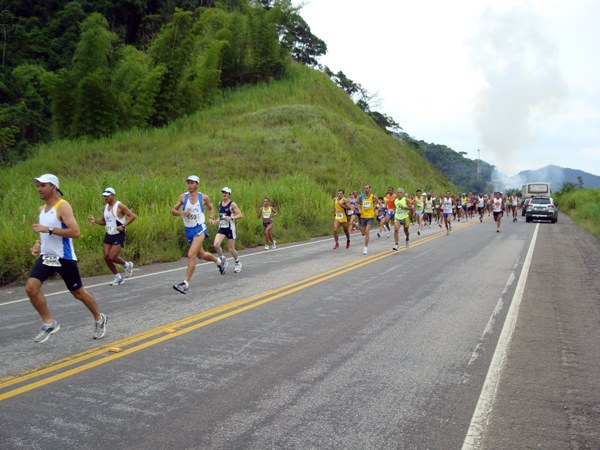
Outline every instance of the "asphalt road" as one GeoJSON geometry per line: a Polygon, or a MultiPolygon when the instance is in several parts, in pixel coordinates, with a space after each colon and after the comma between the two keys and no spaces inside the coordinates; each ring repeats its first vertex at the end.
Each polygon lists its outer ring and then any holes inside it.
{"type": "Polygon", "coordinates": [[[0,297],[0,448],[95,448],[132,449],[187,448],[243,449],[550,448],[600,448],[600,349],[599,244],[562,215],[558,224],[505,223],[497,234],[491,221],[459,224],[449,236],[435,227],[412,239],[411,248],[393,253],[391,239],[371,237],[369,256],[363,256],[360,236],[352,235],[352,248],[333,251],[330,238],[280,246],[275,250],[249,250],[242,253],[243,273],[219,275],[214,264],[199,264],[186,297],[170,288],[184,275],[184,262],[135,268],[134,276],[118,287],[110,287],[107,275],[84,280],[109,317],[107,337],[100,341],[92,341],[92,321],[86,309],[64,291],[60,280],[45,284],[49,304],[62,329],[43,344],[32,343],[40,321],[19,288],[3,288],[0,297]]]}

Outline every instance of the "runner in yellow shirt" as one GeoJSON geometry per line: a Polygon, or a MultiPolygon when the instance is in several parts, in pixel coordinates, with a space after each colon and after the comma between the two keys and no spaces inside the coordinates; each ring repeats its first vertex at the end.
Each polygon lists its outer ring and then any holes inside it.
{"type": "Polygon", "coordinates": [[[375,216],[375,210],[376,196],[371,193],[371,186],[368,184],[364,184],[364,192],[359,199],[359,213],[361,217],[360,222],[360,227],[361,233],[364,237],[364,244],[363,255],[366,255],[368,250],[369,238],[370,230],[374,222],[375,216]]]}
{"type": "Polygon", "coordinates": [[[397,191],[395,202],[395,211],[394,234],[395,244],[392,249],[397,251],[399,248],[399,229],[402,224],[406,238],[405,245],[407,249],[409,246],[409,229],[410,221],[409,216],[412,209],[406,199],[404,189],[400,187],[397,191]]]}
{"type": "Polygon", "coordinates": [[[334,205],[333,210],[335,216],[333,228],[333,235],[335,242],[333,249],[339,249],[338,236],[338,230],[340,225],[342,226],[347,239],[346,248],[350,248],[350,236],[347,216],[345,211],[351,207],[349,200],[344,197],[344,190],[340,188],[337,192],[337,197],[334,201],[334,205]]]}

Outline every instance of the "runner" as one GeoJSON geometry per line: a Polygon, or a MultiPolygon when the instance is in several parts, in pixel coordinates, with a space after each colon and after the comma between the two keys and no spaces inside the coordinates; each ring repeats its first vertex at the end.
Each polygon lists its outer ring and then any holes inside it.
{"type": "Polygon", "coordinates": [[[387,238],[390,238],[391,227],[390,222],[393,226],[395,214],[395,206],[394,202],[397,196],[393,192],[393,187],[389,186],[385,199],[387,211],[386,209],[386,215],[384,220],[384,224],[387,229],[387,238]]]}
{"type": "Polygon", "coordinates": [[[223,187],[221,191],[222,195],[222,199],[219,204],[219,227],[213,244],[216,252],[220,258],[225,258],[225,268],[229,265],[223,254],[221,246],[222,241],[227,237],[227,247],[234,259],[235,265],[234,270],[235,274],[241,272],[242,266],[238,253],[235,248],[236,232],[236,221],[242,218],[243,214],[235,202],[231,201],[231,189],[228,187],[223,187]]]}
{"type": "Polygon", "coordinates": [[[88,215],[88,221],[95,224],[105,226],[105,234],[103,242],[103,251],[104,259],[108,267],[113,274],[114,278],[110,285],[115,286],[122,284],[125,278],[129,278],[133,270],[133,262],[125,262],[119,255],[124,245],[126,234],[126,227],[130,225],[137,217],[126,205],[115,199],[115,191],[112,187],[107,187],[102,194],[105,200],[105,206],[102,219],[97,219],[92,215],[88,215]],[[117,271],[116,264],[124,266],[124,277],[117,271]]]}
{"type": "Polygon", "coordinates": [[[360,227],[361,233],[364,237],[364,244],[363,255],[367,255],[370,234],[370,230],[373,224],[375,217],[375,202],[376,196],[371,193],[371,186],[368,184],[364,184],[364,193],[360,195],[359,201],[360,227]]]}
{"type": "Polygon", "coordinates": [[[195,175],[191,175],[186,180],[188,191],[180,195],[177,200],[171,211],[173,216],[178,216],[182,218],[186,237],[190,246],[187,256],[188,260],[186,275],[183,281],[173,286],[173,289],[183,294],[187,294],[190,282],[196,267],[196,258],[198,258],[216,263],[221,275],[225,274],[225,260],[224,256],[216,257],[211,253],[206,252],[203,248],[203,243],[206,237],[210,237],[205,222],[205,210],[208,209],[209,221],[210,226],[216,223],[213,218],[214,212],[214,208],[208,196],[198,191],[200,178],[195,175]]]}
{"type": "Polygon", "coordinates": [[[423,228],[423,222],[425,206],[425,200],[422,194],[422,190],[418,189],[416,192],[416,195],[414,199],[414,212],[418,228],[417,230],[417,234],[420,235],[423,228]]]}
{"type": "Polygon", "coordinates": [[[502,217],[504,209],[504,201],[500,192],[496,192],[493,200],[492,201],[493,216],[496,223],[497,232],[499,232],[502,217]]]}
{"type": "Polygon", "coordinates": [[[456,204],[451,195],[450,191],[447,191],[445,196],[442,198],[440,208],[443,214],[444,222],[447,232],[447,236],[452,229],[451,223],[453,211],[457,210],[456,209],[456,204]]]}
{"type": "Polygon", "coordinates": [[[39,235],[39,239],[35,241],[31,249],[32,255],[38,257],[26,281],[25,290],[32,304],[42,319],[41,331],[34,338],[35,343],[42,343],[48,340],[50,336],[60,330],[60,325],[53,317],[49,310],[46,299],[41,290],[42,285],[53,273],[59,273],[67,288],[76,299],[82,302],[93,315],[95,326],[92,337],[99,340],[105,336],[108,318],[106,314],[102,313],[93,295],[83,287],[72,240],[80,237],[80,231],[71,206],[68,202],[58,196],[63,194],[59,188],[59,180],[55,175],[45,174],[33,180],[37,185],[39,196],[46,203],[39,208],[39,217],[38,222],[32,226],[32,230],[39,235]]]}
{"type": "Polygon", "coordinates": [[[513,192],[510,199],[511,205],[511,210],[512,214],[513,222],[517,222],[517,213],[519,202],[518,196],[517,196],[516,192],[513,192]]]}
{"type": "Polygon", "coordinates": [[[395,213],[394,234],[395,244],[392,249],[397,251],[399,248],[399,229],[402,224],[404,229],[405,239],[405,247],[409,248],[409,222],[410,206],[406,199],[404,189],[400,187],[397,189],[397,193],[395,201],[395,213]]]}
{"type": "Polygon", "coordinates": [[[258,218],[262,218],[264,231],[265,243],[265,250],[269,250],[269,241],[272,245],[272,249],[276,249],[276,241],[273,239],[272,234],[273,222],[272,218],[278,214],[274,207],[270,206],[270,200],[268,197],[264,197],[263,201],[263,205],[259,208],[258,213],[258,218]]]}
{"type": "Polygon", "coordinates": [[[386,217],[386,206],[383,197],[378,197],[376,208],[375,206],[376,219],[378,223],[378,228],[377,237],[380,238],[383,233],[384,225],[384,221],[386,217]]]}
{"type": "Polygon", "coordinates": [[[350,210],[351,206],[348,200],[344,196],[344,190],[340,188],[337,192],[337,197],[334,201],[334,205],[333,210],[334,214],[333,235],[335,243],[333,249],[338,249],[339,245],[338,241],[339,235],[338,230],[340,225],[342,226],[347,239],[346,246],[347,250],[350,246],[350,237],[348,220],[346,210],[350,210]]]}
{"type": "Polygon", "coordinates": [[[477,198],[477,207],[479,215],[480,223],[482,223],[485,209],[485,198],[481,192],[477,198]]]}
{"type": "Polygon", "coordinates": [[[349,232],[352,233],[356,231],[356,223],[358,219],[358,209],[355,192],[351,192],[349,195],[349,198],[347,202],[346,214],[348,219],[348,224],[349,232]]]}
{"type": "Polygon", "coordinates": [[[433,213],[433,202],[432,195],[430,194],[424,193],[422,194],[427,197],[425,197],[425,222],[428,223],[428,227],[430,228],[432,227],[433,213]]]}

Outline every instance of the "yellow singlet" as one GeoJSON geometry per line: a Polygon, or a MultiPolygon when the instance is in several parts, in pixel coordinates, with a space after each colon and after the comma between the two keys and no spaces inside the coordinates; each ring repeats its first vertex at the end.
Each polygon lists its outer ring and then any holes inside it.
{"type": "Polygon", "coordinates": [[[341,223],[345,223],[347,222],[347,218],[345,210],[342,206],[341,204],[345,199],[344,197],[340,200],[336,198],[335,201],[335,220],[341,223]]]}

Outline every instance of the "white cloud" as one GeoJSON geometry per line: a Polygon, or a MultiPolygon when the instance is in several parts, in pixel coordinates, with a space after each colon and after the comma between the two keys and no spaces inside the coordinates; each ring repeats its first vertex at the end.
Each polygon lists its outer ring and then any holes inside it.
{"type": "Polygon", "coordinates": [[[313,0],[300,11],[313,32],[328,44],[328,54],[320,61],[335,71],[341,70],[372,93],[378,93],[378,109],[393,117],[408,133],[418,139],[447,145],[458,151],[466,151],[471,158],[477,158],[477,148],[481,148],[482,159],[496,165],[510,175],[522,170],[539,168],[549,164],[566,166],[600,174],[600,155],[588,149],[596,149],[600,140],[600,72],[600,31],[596,23],[600,13],[600,0],[546,0],[520,1],[464,0],[456,2],[437,0],[418,2],[403,0],[381,0],[368,3],[356,0],[313,0]]]}

